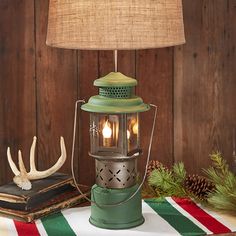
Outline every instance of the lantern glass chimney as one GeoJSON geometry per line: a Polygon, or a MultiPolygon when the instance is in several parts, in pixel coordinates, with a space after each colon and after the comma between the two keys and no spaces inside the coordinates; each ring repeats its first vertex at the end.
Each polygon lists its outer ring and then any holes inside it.
{"type": "Polygon", "coordinates": [[[132,155],[140,150],[139,145],[139,126],[138,113],[122,114],[111,114],[91,113],[90,118],[90,133],[91,153],[92,155],[103,156],[127,156],[132,155]]]}

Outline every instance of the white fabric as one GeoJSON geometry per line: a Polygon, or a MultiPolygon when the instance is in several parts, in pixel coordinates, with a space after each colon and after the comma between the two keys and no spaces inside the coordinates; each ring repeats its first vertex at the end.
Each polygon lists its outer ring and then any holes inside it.
{"type": "Polygon", "coordinates": [[[2,217],[0,217],[0,236],[18,236],[18,234],[15,227],[13,220],[8,218],[2,217]]]}
{"type": "Polygon", "coordinates": [[[40,234],[40,236],[46,236],[49,234],[47,234],[45,229],[41,221],[42,220],[36,220],[35,223],[38,230],[40,234]]]}

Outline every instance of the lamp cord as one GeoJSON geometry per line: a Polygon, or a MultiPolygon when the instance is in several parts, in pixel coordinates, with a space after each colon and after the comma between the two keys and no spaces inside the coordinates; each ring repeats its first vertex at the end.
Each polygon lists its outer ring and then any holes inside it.
{"type": "Polygon", "coordinates": [[[75,104],[74,122],[73,129],[72,151],[71,156],[71,168],[72,176],[74,183],[75,186],[79,192],[85,199],[91,203],[95,204],[99,207],[112,207],[121,205],[127,202],[133,198],[139,191],[144,183],[147,175],[148,164],[150,159],[153,139],[156,122],[157,114],[157,106],[153,104],[149,104],[150,106],[155,108],[154,116],[149,145],[144,175],[142,181],[137,189],[126,199],[120,202],[112,204],[98,204],[94,197],[94,201],[87,197],[85,193],[82,192],[77,183],[74,172],[74,156],[75,144],[76,134],[77,122],[78,104],[81,103],[85,103],[85,100],[77,100],[75,104]]]}

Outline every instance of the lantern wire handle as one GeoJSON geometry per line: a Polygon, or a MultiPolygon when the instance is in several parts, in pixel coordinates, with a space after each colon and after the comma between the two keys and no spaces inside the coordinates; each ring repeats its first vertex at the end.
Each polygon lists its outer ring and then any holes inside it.
{"type": "Polygon", "coordinates": [[[92,201],[86,196],[86,194],[82,192],[80,188],[79,188],[75,177],[74,168],[74,157],[75,143],[76,135],[77,121],[78,105],[80,103],[85,103],[85,100],[83,99],[81,100],[77,100],[75,104],[74,122],[73,127],[73,134],[72,145],[71,162],[71,168],[72,176],[74,184],[79,192],[82,196],[83,197],[90,202],[92,201]]]}
{"type": "Polygon", "coordinates": [[[78,104],[81,103],[85,103],[85,100],[77,100],[75,104],[74,122],[73,131],[72,151],[71,156],[71,168],[72,176],[75,186],[79,192],[85,199],[91,203],[95,204],[99,207],[112,207],[121,205],[127,202],[133,198],[140,190],[145,181],[147,174],[148,164],[150,159],[152,144],[154,133],[156,123],[157,113],[157,106],[153,104],[149,104],[150,106],[155,108],[154,116],[153,121],[150,139],[148,150],[147,158],[146,162],[145,171],[142,181],[137,189],[126,199],[120,202],[119,202],[112,204],[98,204],[94,198],[94,201],[87,197],[85,193],[82,192],[77,183],[74,172],[74,158],[75,142],[76,134],[77,122],[78,104]]]}

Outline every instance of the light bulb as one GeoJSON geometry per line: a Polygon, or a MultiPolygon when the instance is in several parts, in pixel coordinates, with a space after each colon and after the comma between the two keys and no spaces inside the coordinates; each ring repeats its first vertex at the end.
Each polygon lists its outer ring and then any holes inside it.
{"type": "Polygon", "coordinates": [[[130,139],[130,132],[131,131],[127,130],[127,139],[130,139]]]}
{"type": "Polygon", "coordinates": [[[136,122],[133,126],[132,130],[134,134],[138,134],[138,123],[136,122]]]}
{"type": "Polygon", "coordinates": [[[111,130],[110,125],[108,121],[109,120],[107,120],[102,131],[102,134],[104,138],[111,138],[112,132],[112,128],[111,130]]]}

